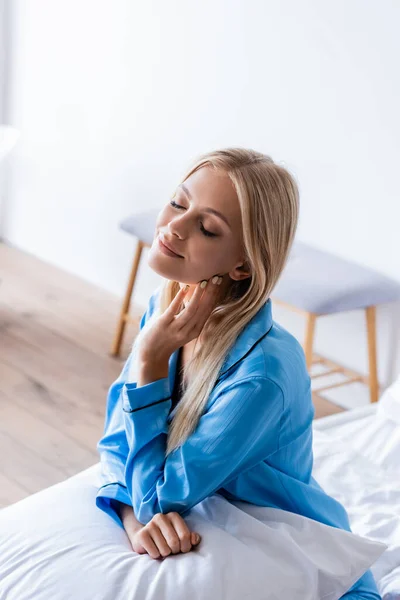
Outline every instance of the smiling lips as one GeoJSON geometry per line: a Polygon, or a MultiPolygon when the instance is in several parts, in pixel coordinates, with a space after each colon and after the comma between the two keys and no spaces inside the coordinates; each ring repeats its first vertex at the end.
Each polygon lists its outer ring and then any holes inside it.
{"type": "Polygon", "coordinates": [[[178,257],[182,258],[182,256],[181,256],[172,250],[167,246],[163,242],[159,236],[158,238],[158,242],[160,250],[165,254],[172,257],[178,257]]]}

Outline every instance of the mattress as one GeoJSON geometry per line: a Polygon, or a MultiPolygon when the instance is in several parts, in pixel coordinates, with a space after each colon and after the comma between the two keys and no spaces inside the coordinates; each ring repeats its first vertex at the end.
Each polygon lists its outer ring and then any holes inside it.
{"type": "Polygon", "coordinates": [[[388,549],[371,568],[377,582],[379,591],[384,600],[400,600],[400,400],[400,379],[383,394],[379,402],[316,420],[313,424],[313,444],[314,456],[313,475],[321,486],[344,505],[348,513],[353,532],[387,544],[388,549]]]}

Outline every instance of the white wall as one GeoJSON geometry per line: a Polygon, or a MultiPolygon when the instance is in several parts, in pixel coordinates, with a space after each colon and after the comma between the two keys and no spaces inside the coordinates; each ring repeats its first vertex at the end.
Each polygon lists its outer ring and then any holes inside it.
{"type": "MultiPolygon", "coordinates": [[[[270,0],[209,0],[198,3],[176,0],[147,2],[90,0],[14,0],[15,25],[13,54],[12,123],[23,132],[13,162],[12,187],[8,202],[6,238],[12,244],[121,295],[124,289],[135,242],[116,228],[120,219],[136,210],[162,206],[191,159],[205,150],[231,145],[249,146],[270,154],[292,170],[300,183],[302,203],[298,239],[375,268],[400,281],[398,228],[400,217],[398,167],[400,160],[400,80],[398,67],[400,4],[392,0],[342,0],[334,2],[282,0],[278,3],[270,0]]],[[[317,331],[317,349],[365,372],[367,362],[361,312],[326,318],[317,331]]],[[[382,382],[387,384],[400,369],[398,304],[379,308],[379,371],[382,382]]],[[[160,277],[143,265],[136,301],[144,305],[160,277]]],[[[275,317],[300,337],[303,324],[290,313],[275,309],[275,317]]]]}
{"type": "MultiPolygon", "coordinates": [[[[6,117],[6,80],[8,59],[7,46],[7,19],[6,0],[0,0],[0,126],[5,123],[6,117]]],[[[4,161],[1,160],[1,133],[0,136],[0,239],[1,241],[4,224],[3,212],[4,212],[6,188],[6,181],[4,161]]]]}

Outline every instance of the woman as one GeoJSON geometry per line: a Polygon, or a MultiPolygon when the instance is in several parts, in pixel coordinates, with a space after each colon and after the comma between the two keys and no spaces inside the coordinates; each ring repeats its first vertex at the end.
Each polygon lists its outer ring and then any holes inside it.
{"type": "MultiPolygon", "coordinates": [[[[109,390],[104,435],[98,444],[104,482],[95,500],[98,506],[126,528],[134,550],[157,558],[188,551],[196,544],[195,533],[188,530],[182,515],[209,495],[219,492],[226,498],[295,512],[324,523],[351,531],[347,513],[342,505],[324,492],[312,476],[312,422],[314,414],[309,377],[302,348],[292,335],[272,319],[270,295],[285,266],[296,231],[299,205],[297,184],[287,170],[262,153],[240,148],[230,148],[205,154],[194,163],[158,217],[147,264],[167,281],[152,295],[131,354],[121,374],[109,390]]],[[[376,600],[380,598],[370,569],[353,586],[343,598],[376,600]]]]}

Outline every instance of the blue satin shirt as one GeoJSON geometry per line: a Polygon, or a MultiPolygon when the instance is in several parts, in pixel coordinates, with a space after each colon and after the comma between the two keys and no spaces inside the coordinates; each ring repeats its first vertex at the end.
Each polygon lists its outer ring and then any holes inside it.
{"type": "MultiPolygon", "coordinates": [[[[325,492],[313,477],[312,424],[315,411],[311,394],[311,381],[307,370],[303,349],[294,336],[273,320],[270,298],[241,332],[226,358],[217,381],[196,429],[182,445],[165,458],[166,440],[169,425],[177,407],[171,412],[171,395],[174,385],[179,349],[170,356],[168,376],[140,387],[128,377],[132,351],[118,379],[110,387],[107,399],[104,432],[96,447],[100,455],[102,484],[97,493],[96,504],[121,526],[121,521],[115,509],[115,499],[133,507],[136,518],[145,525],[157,513],[178,512],[181,516],[208,496],[218,492],[226,498],[246,501],[257,505],[274,507],[300,514],[331,526],[351,531],[347,512],[341,504],[325,492]]],[[[348,599],[381,600],[372,573],[369,569],[342,598],[348,599]]],[[[140,330],[154,312],[161,289],[160,285],[152,295],[140,323],[140,330]]]]}

